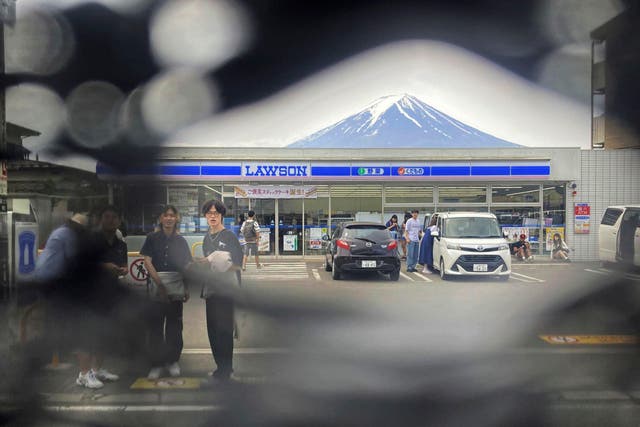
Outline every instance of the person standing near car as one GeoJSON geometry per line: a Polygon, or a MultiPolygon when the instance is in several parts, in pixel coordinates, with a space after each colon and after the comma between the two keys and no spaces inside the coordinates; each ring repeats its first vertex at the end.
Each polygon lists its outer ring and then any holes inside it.
{"type": "Polygon", "coordinates": [[[420,237],[422,230],[422,225],[418,220],[419,211],[415,208],[411,213],[411,218],[406,221],[404,236],[407,242],[407,272],[416,272],[416,268],[419,253],[420,237]]]}
{"type": "Polygon", "coordinates": [[[404,216],[404,220],[400,228],[399,238],[400,240],[402,251],[402,259],[407,259],[407,241],[405,237],[406,225],[407,221],[412,217],[411,213],[405,212],[404,216]]]}
{"type": "Polygon", "coordinates": [[[399,244],[399,238],[400,240],[399,233],[400,227],[398,223],[398,219],[397,215],[394,214],[386,224],[387,229],[390,231],[392,238],[398,242],[399,244]]]}
{"type": "Polygon", "coordinates": [[[427,227],[420,243],[420,248],[419,253],[418,264],[423,265],[422,273],[429,274],[433,274],[433,245],[434,237],[431,233],[438,230],[437,223],[437,214],[434,214],[431,219],[427,227]]]}

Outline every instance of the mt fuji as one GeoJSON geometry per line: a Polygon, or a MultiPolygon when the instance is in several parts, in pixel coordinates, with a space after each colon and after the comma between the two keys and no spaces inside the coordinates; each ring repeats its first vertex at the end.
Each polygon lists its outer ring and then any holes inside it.
{"type": "Polygon", "coordinates": [[[404,94],[383,97],[375,101],[363,110],[292,144],[288,145],[289,148],[477,148],[520,147],[522,146],[495,137],[465,124],[439,111],[411,95],[404,94]]]}

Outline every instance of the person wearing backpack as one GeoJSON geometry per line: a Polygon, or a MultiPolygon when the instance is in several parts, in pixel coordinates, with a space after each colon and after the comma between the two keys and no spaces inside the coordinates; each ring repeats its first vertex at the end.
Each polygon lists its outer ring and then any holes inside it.
{"type": "Polygon", "coordinates": [[[248,213],[248,219],[242,223],[240,232],[243,236],[245,241],[244,252],[242,267],[242,271],[246,271],[246,263],[252,252],[255,256],[255,261],[257,269],[262,267],[259,260],[258,244],[260,240],[260,228],[258,223],[255,219],[255,212],[251,209],[248,213]]]}

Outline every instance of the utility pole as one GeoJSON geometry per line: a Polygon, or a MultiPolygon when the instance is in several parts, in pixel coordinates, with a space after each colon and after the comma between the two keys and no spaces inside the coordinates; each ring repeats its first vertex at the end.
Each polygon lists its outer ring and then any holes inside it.
{"type": "Polygon", "coordinates": [[[6,91],[5,54],[5,24],[11,25],[15,22],[16,16],[16,0],[0,0],[0,280],[2,287],[2,300],[7,299],[10,294],[8,271],[9,273],[8,257],[10,248],[8,246],[10,226],[8,222],[7,209],[8,179],[7,173],[9,157],[9,150],[7,142],[6,123],[6,101],[5,97],[6,91]]]}

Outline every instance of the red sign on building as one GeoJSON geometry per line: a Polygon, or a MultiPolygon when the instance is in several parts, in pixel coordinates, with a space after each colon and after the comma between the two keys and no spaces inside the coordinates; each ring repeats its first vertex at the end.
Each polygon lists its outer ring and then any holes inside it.
{"type": "Polygon", "coordinates": [[[581,204],[576,204],[574,207],[574,212],[575,216],[590,216],[590,206],[591,205],[579,203],[581,204]]]}

